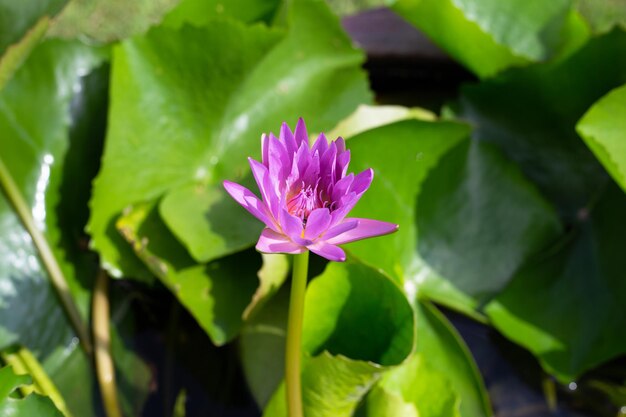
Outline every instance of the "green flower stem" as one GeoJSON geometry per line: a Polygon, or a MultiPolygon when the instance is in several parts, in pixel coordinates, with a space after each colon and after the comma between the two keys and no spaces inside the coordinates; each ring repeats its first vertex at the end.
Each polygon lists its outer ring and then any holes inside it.
{"type": "MultiPolygon", "coordinates": [[[[51,399],[59,411],[61,411],[65,417],[72,417],[62,396],[41,365],[31,352],[25,348],[22,347],[13,349],[9,352],[4,352],[0,354],[2,358],[7,364],[12,366],[15,373],[20,374],[29,374],[32,378],[34,391],[51,399]]],[[[23,396],[30,394],[29,387],[21,387],[23,396]]]]}
{"type": "Polygon", "coordinates": [[[95,353],[96,372],[102,398],[107,417],[122,417],[122,413],[118,402],[115,378],[115,371],[110,348],[110,309],[108,293],[108,284],[109,278],[105,271],[101,270],[97,278],[93,296],[92,312],[95,353]]]}
{"type": "Polygon", "coordinates": [[[5,192],[9,202],[12,204],[24,226],[30,235],[39,253],[41,259],[48,273],[52,286],[54,287],[76,333],[86,353],[91,357],[92,351],[92,347],[87,327],[81,317],[78,309],[72,297],[66,280],[46,239],[35,223],[28,206],[23,198],[21,193],[0,157],[0,186],[5,192]]]}
{"type": "Polygon", "coordinates": [[[304,309],[305,293],[307,282],[309,251],[294,256],[292,282],[288,319],[286,345],[286,350],[285,377],[288,417],[303,417],[301,378],[301,360],[302,354],[301,350],[303,313],[304,309]]]}

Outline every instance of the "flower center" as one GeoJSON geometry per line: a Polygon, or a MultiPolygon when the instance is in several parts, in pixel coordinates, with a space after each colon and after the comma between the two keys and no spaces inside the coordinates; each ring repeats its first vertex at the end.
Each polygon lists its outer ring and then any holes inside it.
{"type": "Polygon", "coordinates": [[[314,184],[316,186],[306,185],[303,183],[300,188],[295,190],[295,193],[288,193],[287,208],[289,213],[298,217],[306,224],[307,218],[312,211],[318,208],[325,207],[327,203],[318,191],[318,184],[314,184]],[[293,195],[290,198],[289,195],[293,195]]]}

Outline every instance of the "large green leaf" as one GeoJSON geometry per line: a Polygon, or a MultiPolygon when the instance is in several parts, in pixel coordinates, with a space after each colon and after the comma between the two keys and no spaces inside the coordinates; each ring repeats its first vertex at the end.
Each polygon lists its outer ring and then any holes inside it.
{"type": "MultiPolygon", "coordinates": [[[[80,207],[85,211],[88,194],[89,175],[93,170],[93,160],[79,150],[85,150],[84,142],[88,141],[97,149],[92,135],[81,135],[77,127],[84,115],[75,113],[77,123],[70,129],[72,104],[84,101],[92,87],[86,75],[104,60],[102,52],[76,43],[48,42],[38,47],[10,84],[0,93],[0,130],[3,136],[0,142],[0,155],[26,203],[37,226],[41,229],[67,280],[71,291],[85,318],[89,294],[87,289],[95,269],[93,261],[81,248],[81,230],[86,216],[82,215],[80,207]]],[[[0,315],[0,345],[4,346],[19,341],[43,357],[59,344],[66,345],[71,341],[72,335],[58,301],[49,284],[30,237],[15,214],[6,196],[0,197],[0,245],[3,249],[0,256],[1,308],[12,313],[0,315]]],[[[103,92],[97,85],[92,93],[103,92]]]]}
{"type": "Polygon", "coordinates": [[[466,310],[475,308],[501,290],[509,281],[520,266],[537,253],[558,239],[561,232],[561,226],[555,212],[534,187],[524,178],[516,165],[505,158],[493,145],[473,141],[456,148],[444,157],[423,183],[416,210],[416,224],[418,232],[418,252],[428,266],[428,273],[424,272],[416,284],[421,294],[458,310],[466,310]]]}
{"type": "Polygon", "coordinates": [[[626,85],[612,91],[594,104],[578,123],[577,130],[590,148],[619,185],[626,191],[626,116],[626,85]]]}
{"type": "Polygon", "coordinates": [[[519,164],[523,171],[560,210],[569,219],[573,218],[581,207],[585,206],[602,184],[606,182],[606,174],[594,156],[575,133],[573,127],[590,106],[613,88],[626,82],[626,33],[616,31],[591,41],[582,49],[567,59],[557,63],[541,65],[508,73],[498,78],[463,88],[458,116],[469,121],[476,127],[474,135],[477,139],[493,142],[500,146],[508,157],[519,164]],[[611,65],[598,65],[599,62],[611,62],[611,65]]]}
{"type": "Polygon", "coordinates": [[[0,417],[28,417],[35,416],[58,417],[64,417],[62,413],[57,409],[49,398],[34,393],[20,399],[9,396],[21,386],[29,384],[31,378],[27,375],[17,375],[9,365],[0,369],[0,417]]]}
{"type": "Polygon", "coordinates": [[[451,55],[481,77],[491,76],[510,66],[518,66],[547,59],[561,46],[563,31],[568,31],[570,0],[560,0],[548,2],[541,0],[511,0],[504,2],[496,0],[399,0],[392,5],[392,9],[424,32],[451,55]]]}
{"type": "MultiPolygon", "coordinates": [[[[328,416],[338,417],[351,415],[361,399],[380,376],[390,367],[399,365],[407,358],[413,349],[414,327],[413,312],[401,290],[390,280],[373,269],[358,263],[349,262],[344,264],[330,263],[324,272],[310,283],[306,295],[303,329],[303,349],[306,354],[302,374],[304,412],[308,416],[328,416]]],[[[286,415],[284,385],[280,386],[265,409],[264,416],[275,417],[286,415]]]]}
{"type": "Polygon", "coordinates": [[[50,18],[56,15],[68,0],[53,0],[17,2],[10,0],[1,0],[0,5],[0,91],[16,70],[45,33],[48,27],[50,18]]]}
{"type": "MultiPolygon", "coordinates": [[[[118,228],[132,246],[138,256],[159,279],[164,283],[195,318],[216,345],[222,345],[234,338],[240,330],[244,319],[255,306],[274,294],[287,276],[286,262],[281,262],[271,257],[266,258],[274,267],[269,271],[260,270],[262,258],[260,254],[250,251],[244,255],[231,256],[206,264],[197,264],[169,231],[158,216],[155,204],[143,204],[133,208],[118,221],[118,228]]],[[[284,254],[274,256],[284,260],[284,254]]]]}
{"type": "MultiPolygon", "coordinates": [[[[43,233],[68,281],[72,295],[84,317],[88,317],[90,290],[97,266],[97,258],[86,250],[83,229],[88,217],[87,203],[100,156],[106,118],[108,68],[102,65],[106,57],[106,51],[88,47],[79,43],[54,40],[46,42],[36,48],[28,60],[0,95],[0,156],[7,166],[34,218],[43,233]]],[[[65,398],[73,415],[94,415],[96,385],[90,361],[81,349],[48,278],[31,239],[4,194],[0,194],[0,342],[2,348],[19,342],[34,352],[65,398]]],[[[133,366],[121,370],[124,379],[134,386],[122,389],[122,398],[142,399],[148,382],[140,376],[143,366],[135,362],[133,366]]],[[[131,354],[117,346],[116,357],[127,361],[131,354]]],[[[126,316],[116,311],[119,317],[126,316]]]]}
{"type": "MultiPolygon", "coordinates": [[[[115,219],[128,204],[151,200],[170,191],[179,195],[162,213],[175,234],[193,254],[206,253],[203,248],[195,248],[198,237],[175,225],[184,224],[190,205],[180,188],[196,183],[214,185],[226,178],[233,180],[243,177],[248,170],[246,156],[258,157],[260,133],[278,129],[283,120],[293,123],[299,115],[307,118],[311,131],[326,129],[370,97],[363,72],[359,68],[364,55],[353,49],[338,22],[321,2],[296,2],[291,9],[290,29],[285,33],[260,26],[247,27],[230,21],[215,20],[205,28],[182,27],[178,32],[171,29],[153,30],[144,37],[125,42],[115,49],[112,81],[110,122],[102,170],[96,181],[89,229],[92,233],[94,246],[115,275],[141,276],[143,270],[114,230],[115,219]]],[[[231,222],[209,227],[214,233],[237,226],[239,216],[233,216],[231,222]]],[[[212,259],[228,254],[230,250],[212,252],[212,259]]],[[[190,218],[200,218],[208,208],[198,205],[199,214],[190,218]]]]}
{"type": "Polygon", "coordinates": [[[281,4],[281,0],[240,0],[235,2],[220,0],[181,0],[179,4],[165,17],[163,25],[173,27],[181,27],[184,23],[188,23],[198,26],[203,26],[210,22],[213,18],[223,16],[231,17],[249,23],[260,21],[270,22],[281,4]]]}
{"type": "Polygon", "coordinates": [[[623,220],[626,209],[626,195],[612,183],[596,204],[588,209],[591,213],[581,219],[575,230],[541,260],[530,264],[520,271],[508,287],[488,305],[486,310],[496,327],[506,336],[532,351],[546,369],[564,383],[574,380],[584,372],[615,356],[626,352],[626,340],[623,335],[626,318],[626,281],[622,278],[626,267],[624,252],[626,245],[626,224],[623,220]]]}

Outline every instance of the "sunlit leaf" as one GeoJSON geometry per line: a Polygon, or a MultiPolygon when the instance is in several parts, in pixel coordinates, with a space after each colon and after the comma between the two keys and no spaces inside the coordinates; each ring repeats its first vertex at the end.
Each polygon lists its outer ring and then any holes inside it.
{"type": "Polygon", "coordinates": [[[594,104],[577,125],[577,131],[617,183],[626,191],[626,116],[626,85],[612,91],[594,104]]]}
{"type": "Polygon", "coordinates": [[[491,76],[508,67],[524,65],[548,59],[560,45],[570,6],[570,0],[560,0],[547,3],[541,0],[511,0],[504,2],[497,0],[398,0],[392,5],[392,9],[420,29],[451,55],[481,77],[491,76]]]}
{"type": "MultiPolygon", "coordinates": [[[[115,49],[112,81],[110,122],[102,171],[96,181],[89,228],[95,246],[114,275],[141,276],[144,272],[122,240],[115,238],[114,222],[125,207],[133,203],[151,200],[163,194],[197,183],[217,186],[224,179],[238,180],[248,171],[246,156],[260,156],[260,133],[279,129],[281,121],[294,122],[299,115],[305,117],[313,131],[329,128],[370,96],[363,73],[359,67],[363,59],[362,54],[353,49],[338,23],[322,2],[296,2],[291,9],[291,28],[285,33],[260,26],[247,27],[230,21],[216,20],[205,28],[155,29],[144,37],[125,42],[115,49]]],[[[164,211],[169,225],[179,224],[171,216],[188,217],[183,207],[177,212],[176,205],[191,207],[187,200],[170,201],[170,210],[164,211]]],[[[192,245],[199,239],[184,232],[188,229],[175,228],[174,233],[187,247],[192,255],[204,252],[192,245]]],[[[219,224],[218,228],[236,227],[238,221],[233,217],[233,223],[219,224]]],[[[199,205],[197,218],[206,213],[206,207],[199,205]]],[[[217,258],[230,252],[213,252],[210,257],[217,258]]],[[[250,246],[255,239],[250,235],[250,246]]]]}
{"type": "Polygon", "coordinates": [[[399,371],[393,371],[386,375],[379,385],[379,389],[383,389],[387,394],[381,398],[374,395],[368,399],[367,405],[368,409],[367,416],[372,417],[391,417],[399,414],[390,414],[398,411],[387,409],[388,403],[394,399],[389,396],[399,395],[395,392],[402,392],[401,397],[404,404],[402,408],[407,408],[420,417],[437,417],[442,416],[461,417],[459,409],[461,401],[452,388],[450,382],[443,373],[433,372],[421,356],[414,356],[409,363],[401,367],[399,371]],[[411,408],[406,406],[410,404],[411,408]]]}
{"type": "Polygon", "coordinates": [[[360,105],[356,111],[342,121],[330,131],[326,133],[327,137],[333,140],[337,137],[351,137],[369,130],[399,121],[413,119],[427,121],[435,121],[437,118],[435,114],[427,110],[420,108],[411,108],[395,105],[378,105],[374,106],[366,105],[360,105]]]}
{"type": "MultiPolygon", "coordinates": [[[[378,385],[369,392],[364,403],[360,407],[355,414],[356,417],[391,417],[395,416],[412,417],[418,417],[420,416],[415,405],[404,400],[401,395],[387,390],[378,385]]],[[[439,395],[444,397],[448,392],[442,393],[440,390],[439,395]]]]}

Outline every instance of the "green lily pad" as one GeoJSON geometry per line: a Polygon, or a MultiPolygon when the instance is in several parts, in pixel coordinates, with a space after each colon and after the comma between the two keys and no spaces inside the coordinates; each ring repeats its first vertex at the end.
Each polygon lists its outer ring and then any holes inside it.
{"type": "Polygon", "coordinates": [[[623,117],[626,112],[626,84],[612,91],[595,103],[577,124],[577,131],[617,183],[626,191],[626,118],[623,117]]]}
{"type": "Polygon", "coordinates": [[[626,210],[626,196],[616,185],[611,185],[576,227],[574,231],[542,259],[520,270],[508,287],[487,306],[486,311],[498,330],[517,343],[527,348],[537,356],[546,370],[557,377],[564,384],[577,378],[584,372],[616,356],[626,352],[626,341],[623,337],[623,330],[626,319],[626,282],[623,278],[623,272],[626,268],[626,258],[624,254],[626,227],[623,217],[626,210]]]}
{"type": "MultiPolygon", "coordinates": [[[[217,20],[203,28],[184,26],[179,31],[163,28],[153,30],[146,35],[123,43],[115,48],[112,81],[110,123],[102,169],[95,183],[91,218],[88,228],[93,238],[93,243],[114,275],[143,276],[145,271],[122,239],[116,238],[114,222],[124,208],[131,204],[147,201],[195,183],[218,185],[222,179],[238,180],[248,172],[246,156],[258,157],[260,153],[259,139],[262,132],[277,131],[284,120],[294,123],[298,115],[306,118],[312,131],[326,130],[361,103],[371,100],[364,74],[359,68],[364,56],[352,47],[337,20],[322,2],[296,2],[291,9],[290,26],[286,32],[258,26],[247,27],[233,21],[217,20]]],[[[188,214],[184,209],[190,203],[179,199],[171,202],[170,208],[180,218],[177,223],[168,217],[168,225],[183,224],[188,214]],[[177,213],[176,202],[182,207],[177,213]]],[[[200,241],[177,227],[174,232],[194,254],[207,252],[202,248],[189,247],[191,243],[200,241]]],[[[195,218],[202,216],[207,207],[197,207],[201,212],[195,218]]]]}
{"type": "Polygon", "coordinates": [[[474,142],[461,145],[443,157],[424,182],[418,200],[416,214],[416,224],[418,232],[418,252],[427,265],[416,285],[420,294],[460,311],[475,309],[505,287],[519,267],[558,239],[562,231],[561,224],[553,208],[549,205],[532,184],[525,179],[517,166],[502,156],[495,146],[482,142],[474,142]]]}
{"type": "MultiPolygon", "coordinates": [[[[76,42],[53,40],[39,45],[0,95],[0,127],[7,140],[0,141],[0,156],[7,166],[37,224],[41,229],[67,280],[73,296],[84,318],[88,317],[91,297],[90,291],[98,266],[96,255],[86,250],[86,238],[83,229],[88,217],[87,203],[91,188],[91,181],[98,167],[106,119],[108,69],[104,64],[107,57],[107,50],[91,48],[76,42]]],[[[92,365],[83,351],[51,285],[31,239],[3,192],[0,202],[0,349],[15,344],[25,345],[34,353],[66,399],[69,409],[75,415],[96,415],[93,393],[97,392],[92,365]]],[[[122,390],[121,398],[145,399],[140,390],[147,392],[147,381],[138,376],[143,368],[138,362],[131,367],[121,370],[122,379],[132,382],[133,386],[122,390]]],[[[126,350],[116,348],[116,357],[126,360],[126,350]]]]}
{"type": "Polygon", "coordinates": [[[492,76],[504,69],[513,66],[522,66],[531,63],[545,60],[554,54],[563,41],[563,32],[569,29],[567,25],[570,8],[570,0],[560,0],[547,3],[541,0],[510,0],[506,2],[495,0],[398,0],[392,4],[392,9],[421,30],[452,56],[482,78],[492,76]]]}
{"type": "Polygon", "coordinates": [[[551,64],[538,65],[509,73],[488,81],[463,87],[457,115],[477,127],[472,134],[475,138],[497,144],[511,160],[516,162],[525,174],[558,209],[568,222],[575,217],[578,211],[588,203],[607,180],[605,172],[594,156],[580,139],[573,128],[590,106],[612,89],[626,83],[626,60],[623,53],[626,48],[626,33],[616,31],[593,40],[567,59],[551,64]],[[612,62],[612,65],[598,66],[597,62],[612,62]]]}
{"type": "MultiPolygon", "coordinates": [[[[89,100],[90,95],[102,91],[98,82],[93,86],[86,75],[103,62],[103,52],[79,44],[55,41],[44,43],[34,50],[28,61],[0,94],[0,129],[4,135],[0,145],[0,155],[28,208],[37,226],[41,229],[66,278],[73,296],[85,318],[89,295],[88,288],[96,267],[95,259],[82,249],[81,232],[85,216],[80,214],[86,207],[89,179],[94,167],[83,169],[93,163],[88,153],[82,153],[84,143],[94,137],[93,132],[81,131],[78,127],[83,119],[98,123],[91,113],[84,114],[76,113],[75,124],[71,124],[71,106],[74,100],[89,100]],[[81,172],[82,180],[74,181],[76,172],[81,172]],[[72,199],[64,199],[64,195],[70,195],[72,199]]],[[[11,314],[0,314],[0,346],[6,346],[19,341],[44,358],[56,345],[67,345],[73,336],[57,297],[51,288],[30,237],[19,220],[7,195],[1,194],[0,199],[0,245],[3,249],[0,257],[1,309],[9,309],[11,314]]],[[[97,104],[89,110],[100,110],[97,104]]]]}

